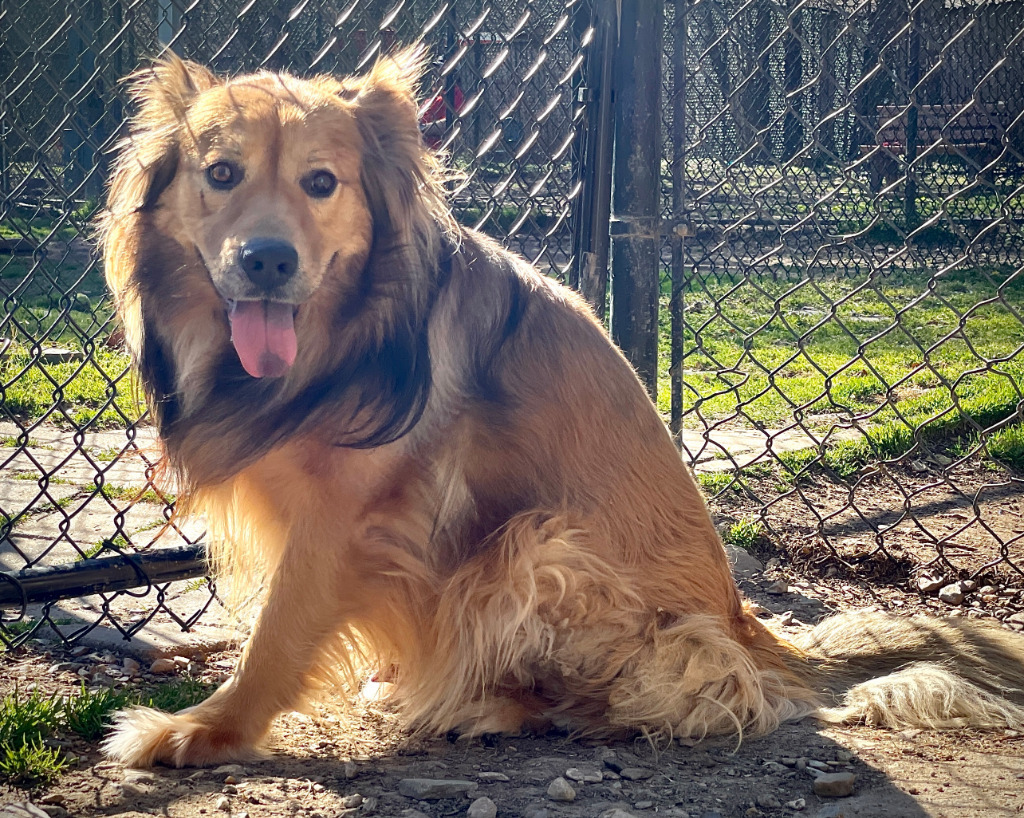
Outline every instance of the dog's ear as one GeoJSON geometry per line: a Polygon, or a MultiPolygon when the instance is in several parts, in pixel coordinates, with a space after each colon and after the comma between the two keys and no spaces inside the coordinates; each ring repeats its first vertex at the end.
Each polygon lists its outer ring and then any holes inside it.
{"type": "Polygon", "coordinates": [[[196,96],[220,83],[216,76],[200,65],[182,60],[170,52],[166,56],[128,77],[130,94],[137,106],[137,111],[130,121],[128,134],[119,147],[119,159],[111,184],[109,199],[111,210],[123,213],[152,209],[163,191],[174,179],[178,162],[178,135],[189,106],[196,96]]]}
{"type": "Polygon", "coordinates": [[[346,83],[339,95],[351,100],[364,145],[363,183],[375,221],[379,228],[402,231],[414,218],[416,209],[422,208],[421,194],[431,188],[437,162],[427,152],[420,135],[416,97],[421,79],[428,64],[426,50],[420,46],[413,46],[380,59],[369,72],[354,85],[346,83]]]}

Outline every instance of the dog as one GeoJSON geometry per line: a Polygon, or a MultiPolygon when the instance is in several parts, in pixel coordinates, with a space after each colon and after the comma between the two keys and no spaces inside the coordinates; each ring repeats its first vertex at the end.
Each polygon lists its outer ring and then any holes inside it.
{"type": "Polygon", "coordinates": [[[118,714],[104,751],[127,765],[206,765],[245,758],[255,752],[274,719],[320,685],[340,679],[354,689],[376,667],[393,683],[393,700],[413,730],[474,735],[556,725],[598,735],[643,734],[656,738],[763,733],[808,714],[835,721],[938,727],[1019,727],[1024,723],[1024,640],[1012,633],[967,622],[850,613],[825,621],[798,645],[781,640],[756,619],[738,590],[701,492],[632,368],[581,299],[487,237],[454,223],[444,197],[445,172],[418,132],[415,95],[424,63],[421,52],[408,49],[381,59],[365,75],[346,78],[263,73],[226,79],[169,55],[134,77],[135,114],[114,167],[100,233],[105,273],[184,510],[206,516],[213,567],[242,595],[252,590],[263,604],[233,677],[200,705],[175,715],[138,707],[118,714]]]}

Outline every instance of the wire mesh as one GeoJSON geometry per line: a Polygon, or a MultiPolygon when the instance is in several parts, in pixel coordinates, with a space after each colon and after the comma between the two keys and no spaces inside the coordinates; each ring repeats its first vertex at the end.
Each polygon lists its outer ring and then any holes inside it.
{"type": "Polygon", "coordinates": [[[174,496],[157,487],[158,445],[132,382],[88,228],[128,106],[122,79],[169,43],[178,54],[230,75],[265,68],[302,74],[357,71],[397,44],[424,40],[434,59],[424,83],[421,122],[427,143],[446,152],[462,175],[450,192],[458,220],[485,230],[554,275],[563,277],[573,262],[570,217],[579,188],[579,81],[590,6],[583,0],[515,2],[396,0],[347,0],[285,4],[268,0],[202,0],[187,4],[169,0],[10,0],[0,13],[0,186],[0,291],[4,301],[0,328],[0,566],[0,598],[13,600],[17,620],[0,624],[0,642],[12,646],[46,629],[67,643],[101,625],[129,635],[156,621],[188,629],[215,601],[216,588],[198,569],[202,528],[172,519],[174,496]],[[28,605],[28,580],[17,581],[17,571],[74,564],[86,572],[140,573],[141,587],[28,605]],[[191,582],[146,581],[146,554],[183,548],[196,559],[176,563],[179,576],[200,575],[191,582]]]}
{"type": "Polygon", "coordinates": [[[901,2],[679,0],[666,6],[664,208],[678,234],[667,240],[663,256],[663,404],[703,485],[729,523],[749,518],[767,526],[798,561],[828,577],[853,576],[915,589],[929,605],[965,604],[971,616],[994,615],[1019,627],[1024,558],[1024,427],[1024,3],[1017,1],[933,0],[901,2]]]}
{"type": "MultiPolygon", "coordinates": [[[[939,0],[892,4],[867,1],[664,0],[662,139],[663,246],[658,400],[714,505],[728,523],[756,519],[811,571],[919,589],[929,605],[963,597],[971,615],[994,615],[1022,628],[1024,430],[1024,0],[939,0]]],[[[112,559],[134,573],[146,555],[182,547],[197,557],[203,530],[171,519],[174,498],[155,485],[158,446],[131,383],[88,230],[127,105],[119,80],[170,42],[178,53],[232,74],[264,67],[301,73],[357,70],[394,45],[423,38],[434,54],[420,110],[424,138],[464,173],[451,190],[456,217],[497,237],[553,275],[580,283],[582,245],[574,210],[595,185],[584,144],[600,126],[600,89],[581,87],[593,37],[590,0],[351,0],[283,5],[265,0],[9,1],[0,14],[0,289],[4,302],[0,364],[0,572],[112,559]]],[[[101,624],[130,634],[157,620],[187,628],[215,602],[215,586],[200,578],[24,606],[24,620],[0,626],[0,639],[11,645],[46,627],[68,642],[101,624]]],[[[0,573],[0,597],[26,594],[0,573]]]]}

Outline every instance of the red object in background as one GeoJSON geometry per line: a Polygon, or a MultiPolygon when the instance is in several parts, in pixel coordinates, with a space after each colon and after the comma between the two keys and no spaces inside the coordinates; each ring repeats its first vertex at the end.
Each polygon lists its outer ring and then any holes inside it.
{"type": "MultiPolygon", "coordinates": [[[[439,94],[434,97],[426,111],[422,115],[420,119],[421,130],[425,141],[430,147],[435,148],[440,144],[446,128],[447,110],[445,94],[439,94]]],[[[459,112],[464,102],[464,95],[460,86],[456,84],[451,94],[455,114],[459,112]]]]}

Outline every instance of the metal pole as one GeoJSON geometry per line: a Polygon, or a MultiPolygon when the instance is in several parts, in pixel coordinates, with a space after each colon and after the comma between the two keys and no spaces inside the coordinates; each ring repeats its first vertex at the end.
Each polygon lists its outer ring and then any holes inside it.
{"type": "MultiPolygon", "coordinates": [[[[672,217],[677,226],[685,223],[686,148],[686,56],[689,0],[675,0],[672,61],[673,81],[672,102],[672,217]]],[[[685,230],[678,230],[672,238],[672,291],[669,306],[671,320],[670,379],[671,392],[670,407],[670,431],[681,441],[683,406],[683,350],[685,322],[685,291],[686,281],[685,258],[685,230]]]]}
{"type": "Polygon", "coordinates": [[[633,0],[620,5],[619,43],[615,56],[615,137],[612,204],[614,215],[612,225],[612,335],[634,367],[652,398],[657,394],[658,313],[660,290],[659,262],[661,240],[660,217],[660,106],[663,12],[663,0],[633,0]]]}
{"type": "Polygon", "coordinates": [[[605,318],[607,309],[608,272],[610,242],[609,231],[611,204],[614,121],[613,112],[614,72],[618,22],[616,0],[595,0],[593,15],[593,38],[589,48],[585,85],[582,92],[587,111],[585,116],[586,142],[577,236],[577,267],[570,284],[579,290],[601,320],[605,318]]]}
{"type": "Polygon", "coordinates": [[[913,166],[918,153],[918,85],[920,77],[920,33],[917,23],[915,0],[910,0],[908,15],[909,30],[908,35],[908,63],[907,82],[909,94],[909,104],[906,116],[906,178],[904,208],[905,229],[908,233],[917,228],[919,220],[916,202],[917,192],[916,170],[913,166]]]}
{"type": "Polygon", "coordinates": [[[156,7],[158,40],[165,46],[169,48],[173,47],[173,42],[181,27],[181,10],[175,0],[158,0],[156,7]]]}

